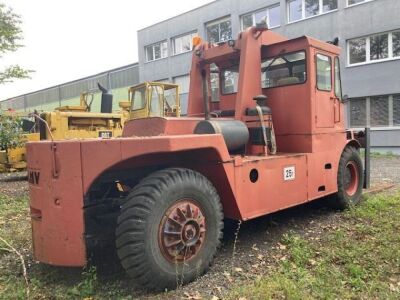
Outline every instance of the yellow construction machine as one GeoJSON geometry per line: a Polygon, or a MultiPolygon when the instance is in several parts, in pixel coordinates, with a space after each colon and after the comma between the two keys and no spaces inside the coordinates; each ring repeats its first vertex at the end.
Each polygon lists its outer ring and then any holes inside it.
{"type": "MultiPolygon", "coordinates": [[[[144,82],[128,89],[128,97],[129,101],[121,101],[119,104],[121,110],[112,114],[112,95],[99,85],[99,88],[102,92],[100,113],[89,112],[93,101],[93,94],[89,93],[82,93],[79,106],[66,106],[57,108],[55,111],[41,113],[40,117],[47,122],[53,139],[58,140],[62,139],[85,138],[109,138],[121,136],[124,123],[129,119],[134,119],[151,117],[180,116],[179,86],[174,84],[157,82],[144,82]]],[[[45,124],[41,123],[40,128],[40,140],[47,140],[51,138],[45,124]]]]}
{"type": "Polygon", "coordinates": [[[56,108],[53,112],[43,112],[39,114],[42,121],[37,122],[40,135],[40,140],[46,140],[53,139],[58,140],[80,138],[106,138],[117,137],[121,135],[123,126],[126,119],[129,118],[129,106],[124,103],[120,103],[121,111],[112,113],[112,95],[99,84],[99,88],[102,92],[101,99],[101,109],[99,113],[91,112],[91,107],[95,93],[94,91],[82,93],[80,97],[80,105],[74,106],[64,106],[56,108]],[[50,131],[47,128],[47,124],[50,131]]]}
{"type": "Polygon", "coordinates": [[[20,170],[25,169],[26,165],[25,152],[25,142],[52,139],[57,140],[91,138],[109,138],[121,136],[123,127],[125,122],[130,119],[134,119],[152,117],[180,117],[180,109],[179,86],[175,84],[156,82],[145,82],[128,88],[128,101],[123,101],[119,102],[120,111],[112,113],[112,95],[99,84],[99,90],[102,92],[101,97],[101,108],[99,113],[91,112],[91,108],[95,95],[95,91],[85,92],[80,95],[80,104],[76,106],[65,106],[59,107],[50,112],[34,113],[36,116],[36,125],[31,128],[31,132],[24,134],[22,146],[8,151],[8,156],[4,151],[0,152],[0,171],[20,170]]]}

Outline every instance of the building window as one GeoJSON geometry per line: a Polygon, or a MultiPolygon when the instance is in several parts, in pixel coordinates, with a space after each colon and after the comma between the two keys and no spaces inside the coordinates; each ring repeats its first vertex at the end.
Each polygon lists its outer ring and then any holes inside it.
{"type": "Polygon", "coordinates": [[[366,106],[366,98],[354,98],[356,99],[351,99],[349,103],[350,109],[350,127],[366,127],[367,123],[367,116],[366,111],[367,113],[366,106]]]}
{"type": "Polygon", "coordinates": [[[230,18],[224,18],[207,24],[206,26],[207,38],[210,43],[218,43],[227,41],[232,39],[232,33],[231,22],[230,18]]]}
{"type": "Polygon", "coordinates": [[[372,0],[347,0],[347,6],[350,6],[366,2],[374,1],[372,0]]]}
{"type": "Polygon", "coordinates": [[[393,125],[396,126],[400,126],[400,94],[396,94],[398,95],[393,95],[393,125]]]}
{"type": "Polygon", "coordinates": [[[181,76],[175,77],[173,79],[174,83],[179,85],[181,111],[182,115],[186,115],[187,113],[188,102],[188,98],[190,83],[190,76],[188,75],[183,75],[185,76],[181,76]]]}
{"type": "Polygon", "coordinates": [[[363,98],[355,98],[350,100],[349,107],[350,127],[356,128],[369,126],[372,127],[377,127],[400,126],[400,94],[396,94],[392,95],[386,95],[374,96],[363,98]]]}
{"type": "Polygon", "coordinates": [[[327,56],[321,54],[317,54],[316,59],[317,57],[317,86],[319,90],[327,91],[331,91],[332,87],[332,80],[331,75],[332,77],[331,66],[331,58],[327,56]]]}
{"type": "Polygon", "coordinates": [[[321,14],[329,12],[337,9],[338,7],[337,0],[287,0],[288,22],[292,22],[311,17],[321,14]]]}
{"type": "Polygon", "coordinates": [[[393,53],[393,57],[400,57],[400,31],[397,31],[392,33],[392,43],[393,53]]]}
{"type": "Polygon", "coordinates": [[[372,127],[383,126],[389,126],[389,101],[388,96],[377,96],[373,97],[370,97],[370,126],[372,127]]]}
{"type": "Polygon", "coordinates": [[[281,23],[280,4],[262,9],[242,16],[241,21],[242,30],[244,30],[259,23],[263,20],[263,18],[267,17],[267,22],[268,28],[272,28],[280,26],[281,23]]]}
{"type": "Polygon", "coordinates": [[[365,62],[366,60],[366,41],[365,37],[360,39],[349,40],[349,56],[350,64],[360,63],[361,62],[365,62]]]}
{"type": "Polygon", "coordinates": [[[192,41],[193,37],[197,36],[197,33],[195,32],[193,33],[192,33],[177,37],[173,38],[172,41],[174,55],[175,55],[191,51],[193,47],[192,41]]]}
{"type": "Polygon", "coordinates": [[[395,31],[393,32],[389,32],[377,34],[371,36],[353,39],[349,40],[347,44],[348,50],[348,65],[368,63],[385,60],[396,58],[400,58],[400,31],[395,31]]]}
{"type": "Polygon", "coordinates": [[[370,38],[370,60],[376,60],[381,59],[388,58],[388,34],[382,34],[378,35],[372,36],[370,38]]]}
{"type": "Polygon", "coordinates": [[[161,42],[151,45],[145,47],[146,53],[146,61],[148,62],[156,60],[167,57],[168,53],[168,48],[167,41],[162,41],[164,42],[161,42]]]}

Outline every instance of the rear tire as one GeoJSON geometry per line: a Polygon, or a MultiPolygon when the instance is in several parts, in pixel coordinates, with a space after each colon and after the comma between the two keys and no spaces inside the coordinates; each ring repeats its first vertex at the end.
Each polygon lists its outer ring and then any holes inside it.
{"type": "Polygon", "coordinates": [[[207,271],[214,258],[222,238],[223,220],[222,207],[216,190],[209,180],[199,173],[188,169],[172,168],[155,172],[141,181],[128,195],[126,203],[122,206],[116,231],[116,242],[117,252],[122,265],[126,272],[146,289],[153,290],[159,290],[172,289],[192,281],[207,271]]]}
{"type": "Polygon", "coordinates": [[[336,195],[331,199],[332,204],[335,208],[343,210],[351,207],[358,204],[360,202],[362,193],[364,176],[363,169],[363,165],[358,151],[353,147],[346,147],[341,156],[339,163],[337,179],[338,191],[336,195]]]}

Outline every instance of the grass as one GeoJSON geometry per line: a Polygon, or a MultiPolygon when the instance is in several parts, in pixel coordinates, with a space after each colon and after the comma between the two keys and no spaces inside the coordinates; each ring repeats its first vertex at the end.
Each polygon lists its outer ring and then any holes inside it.
{"type": "Polygon", "coordinates": [[[355,209],[344,213],[340,223],[332,227],[329,233],[322,236],[318,239],[307,239],[293,233],[286,234],[281,241],[287,248],[287,259],[277,263],[273,273],[264,275],[256,280],[243,283],[234,287],[227,298],[234,299],[311,299],[400,299],[400,193],[391,195],[381,194],[367,198],[360,206],[355,209]]]}
{"type": "MultiPolygon", "coordinates": [[[[276,262],[274,267],[255,280],[243,278],[232,283],[226,299],[308,299],[312,298],[323,299],[365,299],[369,298],[388,299],[400,299],[400,193],[374,195],[364,200],[360,206],[339,216],[340,224],[328,224],[329,230],[308,237],[291,232],[286,233],[280,242],[283,246],[281,251],[285,258],[276,262]]],[[[58,268],[35,263],[31,256],[31,233],[27,198],[11,198],[0,195],[0,237],[7,241],[23,256],[28,270],[30,299],[131,299],[142,296],[127,278],[120,275],[103,279],[93,267],[85,270],[58,268]]],[[[0,299],[26,299],[26,288],[21,263],[16,253],[10,251],[4,243],[0,241],[0,299]]],[[[156,299],[163,298],[163,293],[156,296],[156,299]]]]}
{"type": "MultiPolygon", "coordinates": [[[[392,152],[393,151],[379,152],[371,151],[370,153],[370,157],[373,158],[396,158],[400,156],[400,155],[392,152]]],[[[360,149],[360,152],[362,156],[363,158],[365,154],[365,150],[364,149],[360,149]]]]}
{"type": "Polygon", "coordinates": [[[3,241],[0,240],[0,299],[27,299],[27,289],[23,275],[22,263],[19,259],[18,254],[14,252],[5,244],[4,240],[24,257],[24,262],[27,268],[29,283],[30,299],[89,299],[94,296],[98,299],[118,298],[119,299],[131,299],[129,289],[120,287],[121,283],[118,279],[104,283],[97,279],[96,269],[92,267],[83,271],[80,269],[58,268],[36,263],[32,258],[30,218],[28,212],[28,198],[11,198],[0,194],[0,237],[3,241]]]}

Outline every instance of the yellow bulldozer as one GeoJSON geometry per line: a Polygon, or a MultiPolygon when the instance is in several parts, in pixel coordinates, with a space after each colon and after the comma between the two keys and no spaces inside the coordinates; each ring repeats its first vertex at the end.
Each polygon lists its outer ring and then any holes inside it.
{"type": "MultiPolygon", "coordinates": [[[[22,146],[9,150],[7,155],[5,151],[0,151],[0,171],[24,170],[26,166],[26,159],[25,142],[51,139],[56,140],[71,139],[94,138],[109,138],[121,136],[124,124],[127,120],[140,118],[172,116],[179,117],[180,111],[179,86],[174,84],[158,82],[145,82],[128,88],[128,101],[123,101],[119,102],[120,111],[116,112],[112,112],[112,105],[113,99],[111,94],[99,84],[99,90],[102,92],[101,97],[101,108],[99,113],[90,111],[96,91],[83,92],[80,97],[80,104],[76,106],[64,106],[56,108],[55,111],[36,113],[29,115],[35,119],[32,128],[23,135],[23,141],[22,146]]],[[[28,119],[28,114],[23,116],[28,119]]]]}

